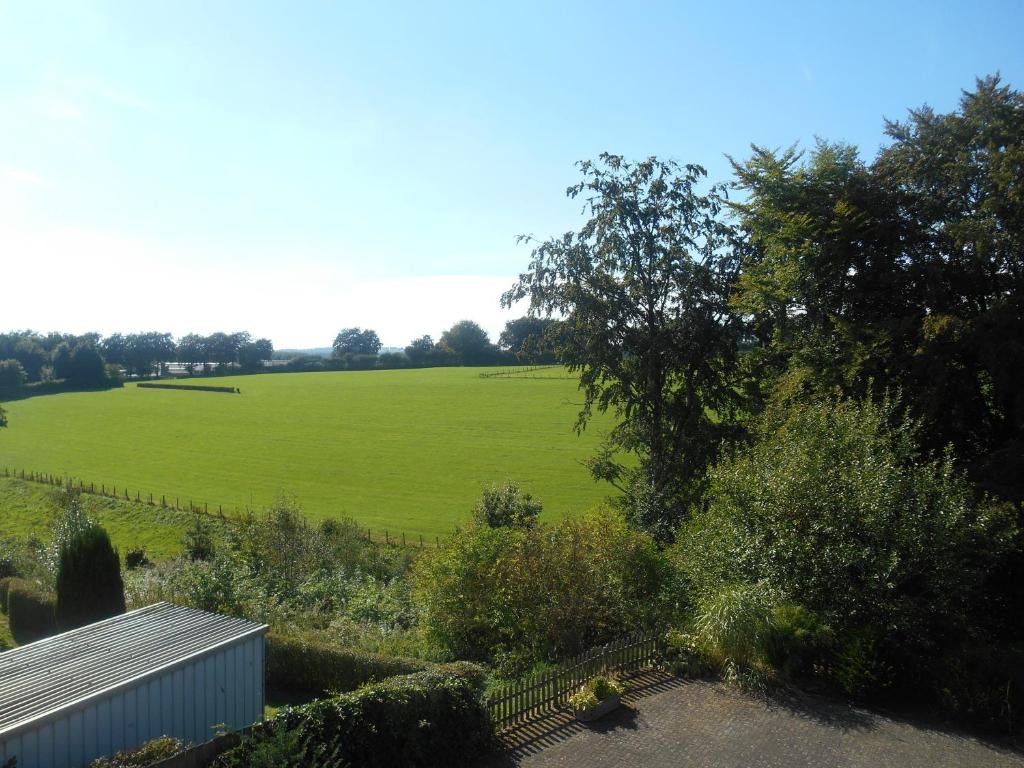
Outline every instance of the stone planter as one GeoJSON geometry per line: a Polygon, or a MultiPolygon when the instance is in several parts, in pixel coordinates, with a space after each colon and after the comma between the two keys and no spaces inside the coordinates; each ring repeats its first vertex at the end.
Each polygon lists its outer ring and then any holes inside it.
{"type": "Polygon", "coordinates": [[[607,714],[617,708],[622,700],[620,694],[611,694],[596,705],[582,710],[574,710],[574,715],[577,720],[583,722],[589,722],[597,719],[607,714]]]}

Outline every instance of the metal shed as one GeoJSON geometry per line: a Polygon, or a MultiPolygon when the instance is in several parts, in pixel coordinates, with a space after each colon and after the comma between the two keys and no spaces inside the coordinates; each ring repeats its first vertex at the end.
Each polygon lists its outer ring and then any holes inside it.
{"type": "Polygon", "coordinates": [[[214,736],[213,728],[221,723],[232,731],[262,720],[264,700],[265,625],[162,602],[0,653],[0,765],[16,756],[18,768],[79,768],[97,757],[128,749],[165,734],[192,742],[203,742],[214,736]]]}

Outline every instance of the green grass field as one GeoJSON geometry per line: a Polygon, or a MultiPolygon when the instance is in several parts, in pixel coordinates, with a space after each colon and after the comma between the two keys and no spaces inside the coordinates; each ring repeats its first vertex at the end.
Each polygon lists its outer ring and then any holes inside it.
{"type": "Polygon", "coordinates": [[[0,430],[0,465],[73,477],[135,493],[162,495],[226,510],[264,507],[281,494],[294,495],[311,518],[351,516],[374,530],[443,536],[465,520],[485,484],[515,479],[544,503],[546,518],[579,512],[608,495],[609,487],[595,484],[579,461],[592,453],[608,421],[599,418],[579,437],[571,430],[582,398],[573,379],[480,378],[481,368],[445,368],[421,370],[278,374],[203,380],[197,383],[240,387],[242,395],[139,388],[129,383],[123,389],[36,397],[8,403],[9,427],[0,430]]]}
{"type": "MultiPolygon", "coordinates": [[[[87,513],[107,530],[115,547],[119,548],[122,556],[131,548],[143,548],[151,559],[163,559],[180,553],[183,536],[192,519],[189,513],[183,510],[152,508],[147,505],[107,498],[96,495],[85,495],[83,499],[87,513]]],[[[54,494],[56,489],[47,485],[13,478],[0,477],[0,536],[35,537],[49,542],[51,517],[56,508],[54,494]]]]}

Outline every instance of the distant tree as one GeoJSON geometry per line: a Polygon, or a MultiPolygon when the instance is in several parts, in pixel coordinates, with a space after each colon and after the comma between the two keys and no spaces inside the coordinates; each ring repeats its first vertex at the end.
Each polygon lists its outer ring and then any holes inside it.
{"type": "Polygon", "coordinates": [[[54,349],[52,353],[52,358],[53,376],[58,379],[68,379],[70,376],[71,368],[72,346],[66,341],[61,341],[54,349]]]}
{"type": "Polygon", "coordinates": [[[613,411],[620,420],[591,466],[594,476],[615,483],[626,491],[626,508],[632,519],[661,540],[670,540],[677,525],[703,493],[707,469],[723,439],[731,433],[739,399],[735,385],[741,320],[729,312],[729,294],[737,273],[733,230],[721,215],[723,190],[713,187],[703,194],[696,189],[706,176],[704,168],[651,158],[635,163],[605,152],[598,160],[579,163],[584,180],[567,190],[570,198],[583,197],[589,218],[580,230],[536,244],[529,269],[503,297],[505,307],[529,297],[531,314],[567,318],[556,349],[560,359],[579,373],[585,400],[576,425],[582,431],[594,411],[613,411]],[[634,468],[616,458],[622,451],[636,455],[640,462],[634,468]]]}
{"type": "Polygon", "coordinates": [[[558,321],[551,318],[525,316],[507,322],[498,342],[499,347],[520,359],[532,362],[555,362],[552,333],[558,327],[558,321]]]}
{"type": "Polygon", "coordinates": [[[19,388],[26,382],[27,378],[24,370],[20,362],[15,359],[8,359],[4,360],[0,360],[0,390],[11,390],[19,388]]]}
{"type": "Polygon", "coordinates": [[[83,343],[75,347],[70,356],[68,375],[68,380],[81,385],[98,384],[106,380],[106,373],[104,360],[95,346],[83,343]]]}
{"type": "Polygon", "coordinates": [[[376,332],[369,329],[363,330],[357,327],[343,329],[336,337],[333,344],[333,353],[335,357],[341,357],[347,354],[376,355],[379,351],[382,345],[376,332]]]}
{"type": "Polygon", "coordinates": [[[176,352],[176,346],[170,333],[146,332],[125,336],[125,363],[130,373],[138,375],[147,375],[155,369],[159,372],[162,368],[162,364],[173,359],[176,352]]]}
{"type": "Polygon", "coordinates": [[[12,357],[20,362],[27,376],[27,380],[33,382],[41,380],[43,369],[49,360],[48,356],[44,348],[33,338],[24,338],[18,342],[13,351],[12,357]]]}
{"type": "Polygon", "coordinates": [[[185,366],[186,371],[191,375],[194,373],[196,365],[204,361],[204,341],[203,337],[195,333],[191,333],[184,336],[178,341],[176,353],[177,361],[185,366]]]}
{"type": "Polygon", "coordinates": [[[272,359],[274,350],[272,342],[268,339],[263,338],[252,341],[248,341],[242,345],[238,353],[238,361],[241,368],[245,370],[258,370],[261,366],[263,361],[272,359]]]}
{"type": "Polygon", "coordinates": [[[421,366],[427,364],[432,352],[434,348],[434,341],[430,335],[425,335],[412,341],[409,345],[405,347],[405,353],[410,362],[413,366],[421,366]]]}
{"type": "Polygon", "coordinates": [[[56,580],[57,600],[56,613],[59,629],[66,631],[125,612],[126,606],[118,553],[112,546],[108,535],[102,527],[93,524],[71,538],[61,549],[56,580]]]}
{"type": "Polygon", "coordinates": [[[491,343],[485,330],[475,322],[468,320],[462,320],[451,327],[442,334],[439,344],[451,351],[457,363],[463,365],[477,365],[491,363],[496,360],[498,351],[496,346],[491,343]]]}
{"type": "Polygon", "coordinates": [[[109,363],[124,366],[127,362],[126,354],[127,350],[127,345],[125,337],[118,332],[106,337],[101,341],[100,346],[104,359],[109,363]]]}

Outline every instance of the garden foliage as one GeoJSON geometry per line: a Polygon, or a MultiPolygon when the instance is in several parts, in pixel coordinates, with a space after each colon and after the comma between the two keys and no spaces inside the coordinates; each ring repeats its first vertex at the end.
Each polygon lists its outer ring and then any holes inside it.
{"type": "Polygon", "coordinates": [[[349,693],[284,710],[236,748],[218,758],[218,768],[238,768],[254,766],[272,766],[276,768],[351,765],[386,768],[399,765],[443,768],[473,764],[492,746],[493,732],[489,717],[481,702],[480,672],[467,674],[465,669],[459,667],[390,678],[349,693]]]}
{"type": "Polygon", "coordinates": [[[510,673],[541,660],[553,660],[662,621],[670,595],[665,594],[670,580],[667,561],[649,536],[630,527],[616,511],[601,509],[553,524],[539,523],[533,527],[492,527],[479,522],[454,534],[441,549],[421,555],[412,574],[414,600],[421,612],[421,628],[428,640],[449,657],[496,661],[510,673]]]}
{"type": "Polygon", "coordinates": [[[19,579],[14,579],[8,583],[7,608],[8,621],[11,633],[17,643],[26,644],[56,634],[57,628],[55,615],[56,599],[55,595],[46,592],[32,582],[19,579]]]}

